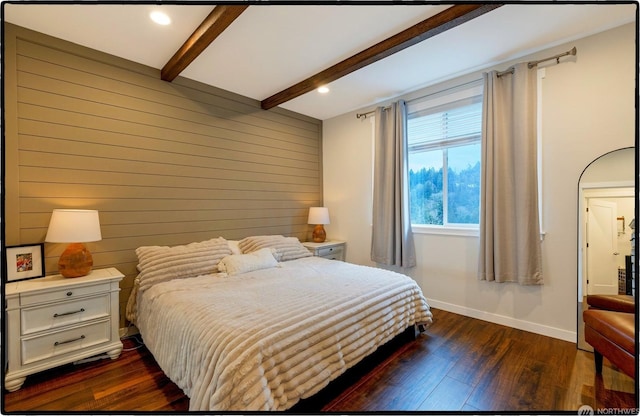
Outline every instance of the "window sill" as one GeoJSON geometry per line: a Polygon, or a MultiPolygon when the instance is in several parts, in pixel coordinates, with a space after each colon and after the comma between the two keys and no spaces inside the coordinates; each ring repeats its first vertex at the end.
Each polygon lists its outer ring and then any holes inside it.
{"type": "Polygon", "coordinates": [[[479,237],[479,228],[453,227],[442,227],[434,226],[416,225],[412,225],[412,230],[414,234],[446,235],[457,236],[479,237]]]}
{"type": "MultiPolygon", "coordinates": [[[[470,237],[479,237],[479,228],[448,227],[429,226],[419,225],[412,225],[412,231],[414,234],[437,235],[463,236],[470,237]]],[[[546,236],[546,232],[541,230],[540,235],[540,241],[543,242],[546,236]]]]}

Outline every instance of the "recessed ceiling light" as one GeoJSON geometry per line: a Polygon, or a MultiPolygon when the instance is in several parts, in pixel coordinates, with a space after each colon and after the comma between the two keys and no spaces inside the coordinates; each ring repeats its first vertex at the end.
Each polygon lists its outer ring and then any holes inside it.
{"type": "Polygon", "coordinates": [[[319,93],[324,94],[328,93],[330,91],[328,87],[324,86],[322,86],[317,89],[317,90],[319,93]]]}
{"type": "Polygon", "coordinates": [[[162,25],[168,25],[172,22],[169,16],[163,12],[159,11],[154,11],[150,13],[150,18],[156,23],[162,25]]]}

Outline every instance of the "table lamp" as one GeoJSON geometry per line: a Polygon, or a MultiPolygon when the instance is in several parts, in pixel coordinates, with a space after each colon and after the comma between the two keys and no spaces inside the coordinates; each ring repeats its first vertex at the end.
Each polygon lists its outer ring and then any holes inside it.
{"type": "Polygon", "coordinates": [[[55,243],[70,243],[60,257],[58,264],[60,274],[70,278],[84,276],[90,273],[93,263],[93,259],[90,252],[83,243],[88,242],[101,241],[101,234],[98,211],[94,210],[64,209],[54,209],[50,221],[45,241],[55,243]]]}
{"type": "Polygon", "coordinates": [[[312,236],[312,241],[317,243],[324,242],[326,238],[326,233],[323,226],[325,224],[330,224],[329,213],[328,208],[324,207],[311,207],[309,210],[308,220],[308,224],[315,224],[312,236]]]}

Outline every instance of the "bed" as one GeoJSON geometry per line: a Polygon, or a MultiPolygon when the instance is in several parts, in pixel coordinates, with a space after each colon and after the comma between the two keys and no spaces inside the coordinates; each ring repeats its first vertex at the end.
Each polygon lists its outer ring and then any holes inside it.
{"type": "Polygon", "coordinates": [[[146,345],[166,375],[181,388],[190,399],[190,410],[211,411],[244,411],[285,410],[318,392],[333,380],[384,344],[414,325],[428,326],[433,316],[418,285],[409,277],[386,270],[313,257],[295,237],[273,236],[252,236],[233,243],[221,238],[175,247],[141,247],[137,249],[139,273],[127,306],[127,318],[136,324],[146,345]]]}

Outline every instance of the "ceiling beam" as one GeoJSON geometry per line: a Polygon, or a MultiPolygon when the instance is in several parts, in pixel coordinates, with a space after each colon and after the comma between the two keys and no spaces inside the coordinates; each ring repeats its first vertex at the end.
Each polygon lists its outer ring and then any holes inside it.
{"type": "Polygon", "coordinates": [[[327,84],[355,71],[429,38],[469,21],[502,5],[501,3],[487,4],[477,3],[473,4],[461,4],[455,5],[407,29],[356,54],[272,96],[265,99],[261,102],[262,109],[268,110],[281,104],[327,84]]]}
{"type": "Polygon", "coordinates": [[[217,5],[181,47],[165,65],[161,71],[161,79],[165,81],[171,82],[217,38],[249,5],[217,5]]]}

